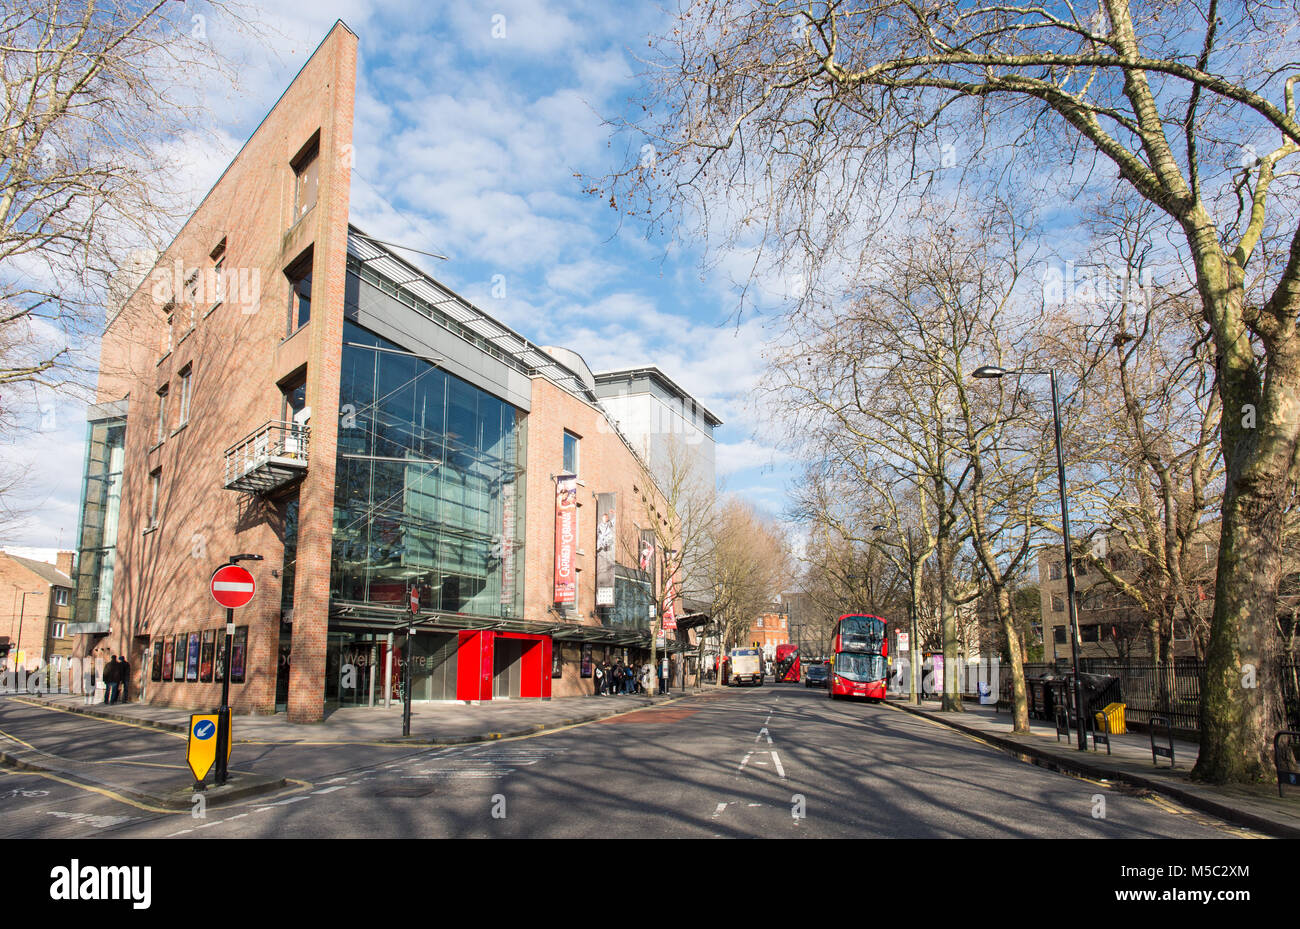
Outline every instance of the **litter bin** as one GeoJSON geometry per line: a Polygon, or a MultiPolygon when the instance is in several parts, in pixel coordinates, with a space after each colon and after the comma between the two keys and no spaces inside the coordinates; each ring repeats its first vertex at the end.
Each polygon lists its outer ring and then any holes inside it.
{"type": "Polygon", "coordinates": [[[1125,717],[1126,704],[1117,702],[1108,704],[1096,715],[1106,717],[1107,731],[1111,734],[1126,734],[1125,717]]]}

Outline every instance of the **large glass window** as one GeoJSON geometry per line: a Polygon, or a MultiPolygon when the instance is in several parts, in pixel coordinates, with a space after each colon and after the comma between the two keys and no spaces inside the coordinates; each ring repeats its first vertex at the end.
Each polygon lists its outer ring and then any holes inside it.
{"type": "Polygon", "coordinates": [[[579,457],[579,437],[566,431],[563,435],[563,468],[565,472],[578,475],[579,457]]]}
{"type": "Polygon", "coordinates": [[[88,428],[86,460],[84,469],[74,611],[75,621],[82,623],[108,623],[112,591],[116,543],[124,466],[125,416],[90,423],[88,428]]]}
{"type": "Polygon", "coordinates": [[[404,605],[411,585],[419,585],[423,608],[490,616],[522,615],[524,414],[508,404],[349,322],[345,326],[341,387],[331,595],[341,601],[404,605]]]}

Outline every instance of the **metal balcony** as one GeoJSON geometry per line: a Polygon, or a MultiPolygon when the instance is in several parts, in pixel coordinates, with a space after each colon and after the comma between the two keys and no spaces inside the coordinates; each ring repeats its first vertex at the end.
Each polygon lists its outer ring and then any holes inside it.
{"type": "Polygon", "coordinates": [[[225,452],[224,487],[231,490],[257,494],[270,493],[298,479],[305,473],[308,463],[309,427],[289,422],[269,421],[225,452]]]}

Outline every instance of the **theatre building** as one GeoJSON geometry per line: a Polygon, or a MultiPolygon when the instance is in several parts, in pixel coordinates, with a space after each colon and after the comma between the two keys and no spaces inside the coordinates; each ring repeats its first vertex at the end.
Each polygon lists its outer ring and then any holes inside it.
{"type": "Polygon", "coordinates": [[[80,655],[100,650],[132,656],[135,698],[172,706],[211,707],[228,662],[235,709],[311,721],[338,705],[376,705],[400,699],[408,656],[412,699],[478,701],[591,694],[593,661],[648,659],[652,616],[673,608],[664,550],[673,548],[673,517],[643,460],[601,404],[591,373],[576,350],[538,346],[430,277],[396,247],[378,241],[348,222],[356,37],[340,22],[325,39],[173,241],[110,317],[103,340],[97,403],[90,407],[73,627],[80,655]],[[211,572],[236,553],[262,556],[244,563],[258,584],[250,604],[236,611],[233,649],[224,654],[225,613],[208,591],[211,572]]]}

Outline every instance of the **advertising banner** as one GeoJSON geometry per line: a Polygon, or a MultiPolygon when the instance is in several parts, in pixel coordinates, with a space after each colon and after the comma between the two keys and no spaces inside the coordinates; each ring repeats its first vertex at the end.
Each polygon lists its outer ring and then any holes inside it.
{"type": "Polygon", "coordinates": [[[500,604],[511,605],[514,601],[515,567],[515,487],[513,483],[505,483],[502,488],[502,500],[501,575],[501,591],[500,604]]]}
{"type": "Polygon", "coordinates": [[[576,579],[575,562],[578,517],[576,504],[577,490],[577,479],[575,475],[563,474],[556,479],[556,529],[554,583],[554,603],[571,604],[576,602],[576,579]]]}
{"type": "Polygon", "coordinates": [[[595,550],[596,554],[596,606],[615,606],[615,549],[616,527],[616,495],[612,493],[597,494],[597,522],[595,550]]]}
{"type": "Polygon", "coordinates": [[[675,610],[674,605],[675,595],[675,585],[674,578],[676,566],[676,550],[668,553],[665,562],[666,569],[670,572],[666,584],[666,588],[662,613],[662,628],[666,631],[676,630],[677,626],[675,619],[675,610]]]}

